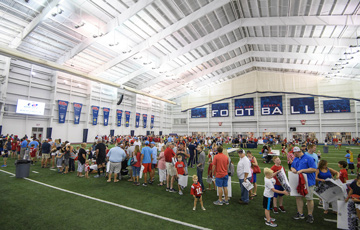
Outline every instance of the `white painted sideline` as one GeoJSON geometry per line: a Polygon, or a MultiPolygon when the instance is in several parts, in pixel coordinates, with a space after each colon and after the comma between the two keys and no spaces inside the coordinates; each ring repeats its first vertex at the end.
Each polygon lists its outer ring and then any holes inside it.
{"type": "MultiPolygon", "coordinates": [[[[136,212],[142,214],[160,219],[174,223],[197,229],[207,230],[211,230],[211,229],[191,224],[181,221],[165,217],[151,213],[132,208],[118,204],[111,202],[92,197],[78,193],[64,189],[60,188],[50,185],[37,181],[27,178],[23,178],[26,180],[45,186],[51,188],[68,193],[82,197],[100,202],[118,207],[131,211],[136,212]]],[[[0,169],[0,171],[14,176],[15,174],[5,171],[0,169]]]]}

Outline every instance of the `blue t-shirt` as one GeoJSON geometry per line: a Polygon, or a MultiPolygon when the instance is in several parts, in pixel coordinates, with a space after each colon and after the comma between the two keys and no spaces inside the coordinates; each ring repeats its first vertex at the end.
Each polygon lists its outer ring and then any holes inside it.
{"type": "Polygon", "coordinates": [[[109,161],[112,162],[117,163],[121,162],[126,158],[126,154],[124,150],[121,148],[117,146],[112,148],[111,148],[107,155],[109,157],[109,161]]]}
{"type": "Polygon", "coordinates": [[[21,148],[26,148],[28,144],[27,140],[23,140],[25,141],[21,142],[21,148]]]}
{"type": "Polygon", "coordinates": [[[157,147],[154,146],[152,149],[152,157],[153,159],[152,164],[157,164],[157,147]]]}
{"type": "Polygon", "coordinates": [[[318,155],[315,153],[311,154],[307,152],[305,152],[305,154],[310,156],[315,160],[316,168],[317,168],[319,162],[318,155]]]}
{"type": "Polygon", "coordinates": [[[28,145],[28,147],[31,147],[34,143],[34,148],[38,148],[39,143],[36,141],[31,141],[28,145]]]}
{"type": "Polygon", "coordinates": [[[150,147],[146,146],[147,147],[143,147],[141,153],[142,154],[144,155],[142,163],[144,164],[149,163],[151,163],[151,159],[152,149],[150,147]]]}
{"type": "MultiPolygon", "coordinates": [[[[294,160],[291,166],[292,167],[299,171],[303,169],[313,168],[316,169],[316,165],[313,157],[305,154],[299,158],[297,156],[294,160]]],[[[308,185],[311,186],[315,185],[316,172],[313,173],[306,173],[307,175],[308,181],[308,185]]]]}
{"type": "Polygon", "coordinates": [[[345,157],[349,157],[349,158],[346,158],[348,164],[353,164],[353,162],[350,162],[350,158],[350,154],[349,153],[345,155],[345,157]]]}

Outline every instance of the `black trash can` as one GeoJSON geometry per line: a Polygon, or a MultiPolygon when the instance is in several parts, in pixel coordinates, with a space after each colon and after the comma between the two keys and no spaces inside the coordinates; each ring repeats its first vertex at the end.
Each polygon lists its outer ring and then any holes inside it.
{"type": "Polygon", "coordinates": [[[323,153],[328,153],[329,151],[329,147],[324,145],[323,148],[323,153]]]}
{"type": "Polygon", "coordinates": [[[17,160],[16,162],[15,160],[16,172],[16,178],[22,178],[29,177],[31,161],[29,160],[17,160]]]}

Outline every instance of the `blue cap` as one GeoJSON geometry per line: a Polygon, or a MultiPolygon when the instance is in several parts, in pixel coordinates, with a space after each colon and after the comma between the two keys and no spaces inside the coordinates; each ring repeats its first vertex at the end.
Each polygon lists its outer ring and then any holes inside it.
{"type": "Polygon", "coordinates": [[[135,137],[133,138],[136,140],[139,138],[135,137]]]}
{"type": "Polygon", "coordinates": [[[155,144],[154,140],[153,142],[152,140],[151,144],[155,144]]]}
{"type": "Polygon", "coordinates": [[[149,141],[145,141],[145,145],[148,145],[149,143],[149,141]]]}

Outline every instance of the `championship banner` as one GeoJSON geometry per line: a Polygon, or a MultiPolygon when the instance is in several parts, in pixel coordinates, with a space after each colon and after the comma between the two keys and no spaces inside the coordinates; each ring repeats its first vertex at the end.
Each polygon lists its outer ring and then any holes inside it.
{"type": "Polygon", "coordinates": [[[103,112],[104,122],[104,126],[108,126],[108,122],[109,118],[110,108],[103,107],[103,112]]]}
{"type": "Polygon", "coordinates": [[[143,114],[143,128],[146,128],[147,124],[147,114],[143,114]]]}
{"type": "Polygon", "coordinates": [[[139,127],[140,117],[140,113],[136,113],[136,118],[135,127],[138,128],[139,127]]]}
{"type": "Polygon", "coordinates": [[[151,115],[151,119],[150,128],[153,129],[154,127],[154,115],[151,115]]]}
{"type": "Polygon", "coordinates": [[[92,106],[91,109],[92,107],[93,121],[93,125],[97,125],[98,115],[99,111],[99,107],[97,106],[92,106]]]}
{"type": "Polygon", "coordinates": [[[117,126],[120,127],[121,125],[122,113],[124,112],[121,110],[117,110],[117,126]]]}
{"type": "Polygon", "coordinates": [[[267,97],[261,97],[261,115],[265,116],[270,115],[283,115],[282,104],[282,96],[271,96],[267,97]]]}
{"type": "Polygon", "coordinates": [[[68,101],[58,100],[58,104],[59,116],[59,123],[65,123],[66,114],[68,105],[68,101]]]}
{"type": "Polygon", "coordinates": [[[219,103],[217,104],[212,104],[212,117],[228,117],[229,115],[229,104],[227,103],[219,103]]]}
{"type": "Polygon", "coordinates": [[[191,118],[206,118],[206,108],[193,108],[195,109],[191,109],[191,118]]]}
{"type": "Polygon", "coordinates": [[[243,98],[241,99],[236,99],[234,100],[235,108],[235,117],[248,116],[254,116],[254,99],[252,98],[243,98]]]}
{"type": "Polygon", "coordinates": [[[346,100],[347,99],[343,100],[324,100],[323,103],[324,113],[339,113],[350,112],[350,100],[346,100]]]}
{"type": "Polygon", "coordinates": [[[80,120],[81,112],[82,108],[82,104],[78,103],[73,103],[74,109],[74,124],[79,124],[80,120]]]}
{"type": "Polygon", "coordinates": [[[130,117],[131,112],[129,111],[125,111],[125,116],[126,114],[125,119],[126,119],[125,123],[125,127],[129,127],[130,117]]]}
{"type": "Polygon", "coordinates": [[[291,98],[290,101],[291,114],[314,114],[315,112],[314,97],[307,97],[305,98],[291,98]]]}

